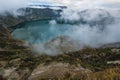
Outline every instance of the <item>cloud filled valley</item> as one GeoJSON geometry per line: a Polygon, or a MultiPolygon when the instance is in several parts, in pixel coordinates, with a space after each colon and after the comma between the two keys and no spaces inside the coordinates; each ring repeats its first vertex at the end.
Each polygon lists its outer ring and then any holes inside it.
{"type": "Polygon", "coordinates": [[[66,52],[64,51],[69,52],[69,50],[75,51],[81,49],[85,47],[89,47],[96,48],[100,47],[106,44],[120,42],[120,38],[118,37],[120,33],[119,25],[120,19],[119,17],[115,17],[113,13],[104,9],[89,9],[81,11],[71,11],[71,8],[68,13],[67,11],[69,10],[66,10],[61,13],[61,17],[57,18],[56,20],[52,20],[47,22],[46,21],[40,22],[27,23],[23,28],[17,29],[13,32],[13,36],[19,39],[22,39],[28,41],[33,49],[33,51],[42,54],[55,55],[60,54],[66,52]],[[67,46],[66,50],[63,49],[67,46]],[[74,16],[71,16],[72,15],[74,16]],[[24,33],[21,33],[22,32],[24,33]]]}
{"type": "Polygon", "coordinates": [[[68,6],[70,9],[70,7],[76,9],[74,8],[78,9],[77,8],[79,9],[96,8],[102,7],[100,8],[119,8],[120,6],[119,5],[119,1],[115,0],[114,1],[110,0],[105,0],[107,1],[102,0],[73,0],[75,1],[71,0],[16,0],[18,1],[14,0],[8,0],[7,2],[4,0],[0,0],[1,5],[0,6],[0,12],[3,12],[7,10],[8,11],[15,10],[20,8],[25,7],[32,4],[34,5],[39,4],[37,5],[41,4],[45,5],[43,4],[56,5],[61,5],[68,6]],[[92,1],[92,3],[90,2],[92,1]]]}
{"type": "Polygon", "coordinates": [[[14,0],[10,0],[11,4],[6,3],[5,1],[1,1],[2,5],[0,5],[0,12],[3,13],[6,11],[9,11],[15,14],[16,14],[16,10],[20,8],[24,8],[27,7],[32,4],[33,5],[38,5],[39,3],[45,5],[56,5],[67,6],[67,8],[63,9],[61,13],[59,18],[51,20],[44,24],[44,21],[43,23],[39,22],[34,23],[34,22],[29,24],[29,22],[21,28],[16,29],[12,34],[14,37],[19,39],[26,40],[30,45],[33,49],[33,51],[40,53],[44,53],[44,51],[48,54],[57,54],[58,52],[62,53],[60,48],[57,52],[57,47],[62,46],[62,48],[69,44],[69,40],[67,40],[63,45],[59,45],[63,43],[59,42],[61,41],[62,38],[64,41],[64,37],[62,36],[66,36],[73,40],[73,44],[71,41],[71,45],[77,49],[79,49],[85,46],[93,47],[93,48],[97,47],[101,47],[102,45],[111,43],[120,42],[120,38],[118,37],[120,33],[120,26],[119,21],[120,23],[120,19],[119,12],[120,14],[119,7],[117,1],[112,1],[106,0],[108,1],[98,0],[93,0],[92,4],[91,1],[92,0],[80,0],[82,1],[76,0],[75,1],[69,0],[45,0],[47,1],[41,0],[35,0],[37,1],[29,0],[20,0],[16,1],[14,0]],[[74,45],[74,41],[75,42],[78,42],[75,44],[79,44],[78,45],[74,45]],[[44,42],[45,44],[41,44],[41,42],[44,42]],[[46,44],[51,44],[52,45],[47,45],[46,47],[46,44]],[[108,6],[111,5],[115,7],[108,6]],[[58,37],[59,39],[55,39],[58,37]],[[53,43],[51,42],[52,40],[53,42],[53,43]]]}

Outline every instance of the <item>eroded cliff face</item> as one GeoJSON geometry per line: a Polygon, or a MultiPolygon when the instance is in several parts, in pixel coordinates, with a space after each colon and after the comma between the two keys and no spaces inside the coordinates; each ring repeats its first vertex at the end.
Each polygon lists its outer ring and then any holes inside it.
{"type": "Polygon", "coordinates": [[[0,23],[10,29],[13,28],[15,28],[13,27],[21,23],[29,21],[41,20],[48,19],[52,19],[58,16],[59,16],[59,12],[61,12],[61,10],[55,10],[48,8],[43,9],[39,8],[31,8],[27,7],[29,8],[22,8],[17,10],[16,13],[17,14],[13,14],[9,12],[5,12],[5,13],[0,15],[0,23]]]}

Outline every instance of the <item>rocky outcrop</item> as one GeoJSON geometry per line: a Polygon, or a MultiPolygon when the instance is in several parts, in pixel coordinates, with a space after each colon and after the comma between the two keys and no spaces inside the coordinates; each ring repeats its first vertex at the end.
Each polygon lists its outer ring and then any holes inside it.
{"type": "Polygon", "coordinates": [[[72,75],[72,77],[77,76],[77,73],[78,75],[80,71],[81,73],[81,75],[88,74],[86,73],[91,73],[91,71],[87,69],[82,68],[79,63],[77,66],[73,65],[72,66],[68,63],[59,63],[53,62],[47,65],[43,64],[41,64],[32,72],[32,73],[28,80],[34,80],[43,79],[41,78],[45,79],[49,78],[47,79],[65,79],[68,75],[68,77],[72,75]]]}

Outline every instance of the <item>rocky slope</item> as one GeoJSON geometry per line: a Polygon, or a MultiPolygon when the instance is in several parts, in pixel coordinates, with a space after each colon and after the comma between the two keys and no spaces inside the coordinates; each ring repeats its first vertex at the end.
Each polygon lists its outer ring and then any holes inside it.
{"type": "Polygon", "coordinates": [[[15,79],[20,80],[25,79],[30,75],[30,71],[29,68],[20,69],[20,65],[24,63],[23,61],[24,57],[27,57],[31,55],[31,53],[30,49],[26,46],[24,42],[20,40],[17,40],[13,39],[7,28],[3,27],[5,26],[0,26],[0,74],[1,78],[0,79],[6,80],[10,79],[11,80],[15,79]]]}
{"type": "Polygon", "coordinates": [[[106,48],[96,49],[87,48],[76,52],[67,53],[57,56],[51,57],[49,56],[44,58],[45,60],[46,61],[42,64],[41,64],[34,69],[30,77],[28,78],[31,80],[48,79],[58,79],[63,80],[63,79],[67,80],[71,79],[89,80],[94,80],[96,79],[105,80],[103,79],[107,80],[112,79],[110,80],[116,79],[114,80],[118,80],[120,79],[119,75],[120,77],[119,69],[120,71],[120,64],[119,64],[120,60],[119,58],[120,54],[119,49],[106,48]],[[119,61],[117,64],[117,62],[115,64],[115,61],[119,61]]]}

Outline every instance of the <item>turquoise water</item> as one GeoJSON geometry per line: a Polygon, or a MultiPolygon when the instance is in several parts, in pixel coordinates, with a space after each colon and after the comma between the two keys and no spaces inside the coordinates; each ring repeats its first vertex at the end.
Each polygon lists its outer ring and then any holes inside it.
{"type": "Polygon", "coordinates": [[[19,25],[15,27],[19,27],[18,28],[14,30],[12,34],[14,37],[15,38],[24,40],[29,42],[32,43],[46,42],[58,36],[60,36],[67,35],[70,30],[72,26],[73,25],[67,24],[58,24],[53,20],[51,21],[47,20],[43,20],[45,21],[41,21],[27,22],[23,24],[25,25],[19,25]]]}

